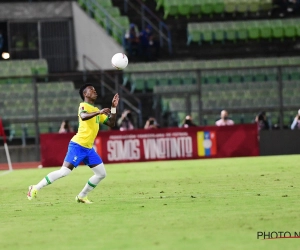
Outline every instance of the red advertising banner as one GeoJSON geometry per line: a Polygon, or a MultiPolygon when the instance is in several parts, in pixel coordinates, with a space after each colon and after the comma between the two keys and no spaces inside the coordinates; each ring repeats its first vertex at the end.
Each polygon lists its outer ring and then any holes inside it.
{"type": "MultiPolygon", "coordinates": [[[[151,130],[111,131],[100,132],[96,138],[94,147],[105,163],[145,161],[184,159],[192,159],[230,157],[247,156],[258,156],[259,152],[257,126],[252,124],[247,125],[239,125],[219,127],[214,126],[185,128],[175,128],[151,130]]],[[[62,165],[67,150],[68,144],[74,134],[42,134],[40,138],[41,144],[41,162],[44,167],[51,166],[58,166],[62,165]]]]}

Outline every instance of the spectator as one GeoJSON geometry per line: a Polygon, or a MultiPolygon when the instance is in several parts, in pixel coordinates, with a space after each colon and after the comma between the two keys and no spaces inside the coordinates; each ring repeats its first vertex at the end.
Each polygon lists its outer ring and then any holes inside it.
{"type": "Polygon", "coordinates": [[[140,54],[147,60],[151,60],[153,59],[153,55],[152,50],[154,50],[154,53],[156,57],[158,57],[159,51],[159,44],[153,33],[153,29],[151,25],[148,25],[140,34],[140,54]]]}
{"type": "Polygon", "coordinates": [[[255,121],[257,125],[258,129],[258,131],[265,130],[269,130],[270,127],[266,117],[266,113],[267,112],[263,111],[261,113],[256,116],[255,121]]]}
{"type": "Polygon", "coordinates": [[[117,123],[120,131],[133,130],[134,128],[132,115],[130,111],[131,110],[124,110],[121,116],[118,120],[117,123]]]}
{"type": "Polygon", "coordinates": [[[221,119],[220,119],[217,121],[216,121],[215,125],[217,126],[221,126],[234,125],[234,121],[228,118],[228,112],[226,110],[222,110],[220,115],[221,119]]]}
{"type": "Polygon", "coordinates": [[[300,129],[300,110],[299,108],[298,113],[294,119],[293,123],[291,125],[291,129],[293,130],[300,129]]]}
{"type": "Polygon", "coordinates": [[[74,131],[70,124],[68,120],[64,120],[61,125],[60,130],[59,128],[59,133],[73,133],[74,131]]]}
{"type": "Polygon", "coordinates": [[[151,117],[146,121],[145,127],[144,125],[144,129],[155,129],[159,128],[159,124],[157,122],[155,118],[151,117]]]}
{"type": "Polygon", "coordinates": [[[192,118],[190,115],[187,115],[184,120],[181,126],[182,128],[186,128],[190,127],[197,126],[197,125],[193,123],[192,118]]]}
{"type": "Polygon", "coordinates": [[[1,29],[0,31],[0,53],[2,54],[4,43],[4,39],[1,29]]]}
{"type": "Polygon", "coordinates": [[[125,39],[128,50],[129,57],[130,56],[133,54],[138,54],[139,48],[138,48],[140,39],[139,41],[138,29],[136,25],[132,23],[131,23],[128,31],[127,31],[125,35],[125,39]]]}

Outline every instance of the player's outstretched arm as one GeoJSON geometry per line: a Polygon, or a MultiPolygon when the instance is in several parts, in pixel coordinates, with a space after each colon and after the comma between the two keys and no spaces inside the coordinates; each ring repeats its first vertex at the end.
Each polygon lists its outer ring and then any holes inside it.
{"type": "Polygon", "coordinates": [[[119,100],[119,96],[120,95],[116,94],[115,95],[113,98],[112,102],[111,113],[107,120],[106,120],[105,124],[110,127],[114,127],[115,126],[117,114],[116,113],[116,109],[118,105],[119,100]]]}
{"type": "Polygon", "coordinates": [[[110,112],[110,109],[108,108],[107,108],[100,110],[100,111],[88,113],[86,112],[82,112],[81,111],[80,116],[83,121],[88,120],[100,114],[104,114],[108,116],[110,112]]]}

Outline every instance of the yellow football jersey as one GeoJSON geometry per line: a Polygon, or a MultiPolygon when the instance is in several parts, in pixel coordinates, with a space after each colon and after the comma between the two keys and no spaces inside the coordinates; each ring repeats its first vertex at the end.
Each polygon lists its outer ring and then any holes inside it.
{"type": "Polygon", "coordinates": [[[88,148],[92,148],[94,143],[94,141],[98,133],[99,129],[99,124],[102,123],[102,124],[106,122],[108,118],[109,117],[103,114],[99,115],[98,115],[88,120],[83,121],[80,116],[80,113],[85,112],[90,113],[95,112],[100,110],[96,107],[88,103],[84,102],[81,102],[79,106],[78,114],[79,118],[79,126],[77,134],[70,140],[84,147],[88,148]]]}

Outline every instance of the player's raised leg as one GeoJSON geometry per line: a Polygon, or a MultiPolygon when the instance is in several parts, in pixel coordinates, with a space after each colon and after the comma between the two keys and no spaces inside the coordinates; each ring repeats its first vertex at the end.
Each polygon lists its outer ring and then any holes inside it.
{"type": "Polygon", "coordinates": [[[72,164],[65,162],[64,161],[64,165],[58,170],[54,171],[50,173],[44,178],[36,185],[33,185],[29,186],[29,190],[27,194],[27,198],[30,200],[32,200],[32,198],[36,198],[38,191],[39,190],[44,187],[51,184],[58,179],[59,179],[66,176],[71,173],[71,172],[74,167],[72,164]],[[65,166],[66,165],[71,165],[70,168],[65,166]]]}
{"type": "Polygon", "coordinates": [[[94,189],[100,182],[102,180],[106,177],[106,171],[103,163],[100,164],[93,167],[91,165],[91,169],[94,173],[94,174],[88,181],[80,193],[75,198],[78,203],[88,203],[88,204],[92,203],[87,197],[88,193],[94,189]]]}
{"type": "Polygon", "coordinates": [[[31,200],[37,196],[38,191],[44,187],[49,185],[53,183],[55,181],[70,174],[74,167],[76,168],[82,160],[86,155],[83,148],[83,151],[80,146],[76,144],[71,142],[69,145],[67,154],[64,161],[63,166],[58,170],[51,172],[36,185],[31,185],[27,194],[27,199],[31,200]]]}

